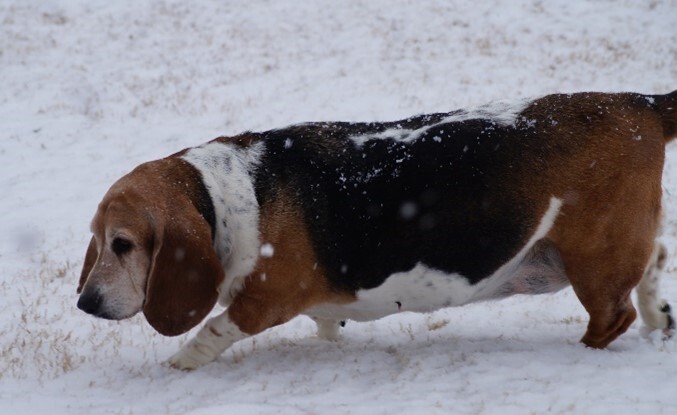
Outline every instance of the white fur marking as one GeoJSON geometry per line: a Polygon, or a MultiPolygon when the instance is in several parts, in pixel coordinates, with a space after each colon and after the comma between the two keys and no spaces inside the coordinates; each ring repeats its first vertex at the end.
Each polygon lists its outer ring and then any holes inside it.
{"type": "Polygon", "coordinates": [[[219,303],[225,306],[231,302],[233,297],[242,287],[242,279],[252,272],[260,253],[260,246],[258,226],[259,208],[255,193],[251,171],[259,162],[262,144],[256,144],[246,148],[242,148],[235,145],[216,142],[211,142],[204,145],[190,149],[182,158],[190,163],[201,172],[204,183],[210,194],[214,206],[216,225],[214,247],[225,271],[226,278],[219,289],[220,294],[219,303]]]}
{"type": "Polygon", "coordinates": [[[671,336],[674,323],[671,319],[670,309],[665,300],[660,299],[659,288],[660,278],[665,265],[666,247],[656,240],[652,254],[643,276],[636,288],[639,312],[646,326],[651,330],[663,330],[665,336],[671,336]]]}
{"type": "MultiPolygon", "coordinates": [[[[492,102],[473,109],[464,110],[460,110],[436,123],[414,130],[399,128],[395,128],[372,134],[364,134],[351,137],[354,143],[359,147],[368,141],[376,139],[389,139],[408,143],[417,140],[424,134],[430,130],[449,123],[477,119],[486,119],[503,126],[509,126],[515,123],[520,113],[535,100],[524,98],[513,103],[499,102],[492,102]]],[[[433,137],[436,142],[441,142],[441,138],[437,136],[433,137]]]]}

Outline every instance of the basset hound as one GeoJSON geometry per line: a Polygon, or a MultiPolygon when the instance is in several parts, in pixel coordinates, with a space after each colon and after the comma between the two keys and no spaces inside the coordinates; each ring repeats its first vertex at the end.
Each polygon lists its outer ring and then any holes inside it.
{"type": "Polygon", "coordinates": [[[637,316],[629,295],[638,286],[638,305],[645,324],[670,336],[675,326],[668,304],[658,298],[658,278],[665,259],[665,249],[656,241],[661,215],[661,183],[666,143],[677,136],[677,91],[664,95],[585,93],[549,95],[538,99],[413,117],[395,122],[352,123],[342,122],[307,123],[268,131],[221,138],[141,165],[115,183],[104,196],[90,226],[93,236],[87,250],[78,288],[78,308],[97,317],[120,320],[141,312],[160,334],[171,336],[184,333],[200,323],[218,302],[227,309],[209,320],[168,362],[178,369],[193,369],[212,361],[235,342],[304,314],[316,320],[320,337],[336,338],[342,320],[365,321],[404,311],[424,312],[517,294],[549,293],[571,285],[591,318],[581,342],[592,348],[604,348],[625,331],[637,316]]]}

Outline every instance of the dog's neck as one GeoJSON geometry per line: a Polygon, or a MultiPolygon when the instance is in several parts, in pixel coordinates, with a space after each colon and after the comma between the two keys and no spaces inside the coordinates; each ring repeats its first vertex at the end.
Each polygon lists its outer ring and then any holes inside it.
{"type": "MultiPolygon", "coordinates": [[[[204,145],[190,149],[180,157],[192,165],[201,173],[204,188],[211,201],[214,222],[213,233],[213,246],[224,268],[226,278],[221,288],[221,303],[228,303],[233,294],[238,290],[238,282],[252,272],[260,254],[259,227],[259,208],[254,187],[254,171],[259,162],[261,151],[261,144],[246,146],[216,140],[204,145]]],[[[209,208],[202,203],[204,211],[200,211],[209,223],[209,208]]]]}

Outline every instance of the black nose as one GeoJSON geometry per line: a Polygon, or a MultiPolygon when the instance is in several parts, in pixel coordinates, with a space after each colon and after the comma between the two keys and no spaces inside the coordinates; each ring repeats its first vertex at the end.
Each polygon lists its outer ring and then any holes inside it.
{"type": "Polygon", "coordinates": [[[97,315],[99,314],[100,307],[102,302],[102,298],[98,291],[99,290],[87,290],[83,291],[78,300],[77,307],[88,314],[97,315]]]}

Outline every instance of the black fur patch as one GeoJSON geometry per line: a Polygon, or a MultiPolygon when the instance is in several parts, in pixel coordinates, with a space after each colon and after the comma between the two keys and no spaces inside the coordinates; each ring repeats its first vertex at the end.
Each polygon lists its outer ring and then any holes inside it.
{"type": "Polygon", "coordinates": [[[675,321],[673,317],[671,312],[671,308],[670,304],[666,303],[660,310],[661,312],[666,314],[667,316],[667,320],[668,320],[666,329],[669,330],[674,330],[675,328],[675,321]]]}
{"type": "Polygon", "coordinates": [[[489,275],[518,252],[533,231],[538,219],[533,201],[527,201],[514,182],[521,175],[537,173],[515,163],[519,158],[540,157],[541,146],[533,143],[537,138],[528,122],[518,123],[518,127],[501,125],[485,119],[438,124],[452,113],[421,116],[391,123],[310,123],[258,134],[263,141],[265,149],[260,167],[256,173],[256,192],[261,204],[281,186],[295,196],[304,213],[315,250],[334,288],[352,291],[379,286],[391,274],[410,270],[418,263],[449,273],[459,273],[475,284],[489,275]],[[416,129],[439,124],[422,132],[416,140],[408,142],[392,138],[365,139],[360,146],[350,137],[359,136],[367,137],[395,129],[416,129]]]}
{"type": "Polygon", "coordinates": [[[211,237],[213,242],[215,235],[215,229],[216,219],[213,201],[212,201],[209,190],[204,183],[201,172],[189,163],[185,162],[183,163],[189,167],[194,175],[193,182],[196,187],[196,193],[192,199],[195,207],[209,225],[211,230],[211,237]]]}

